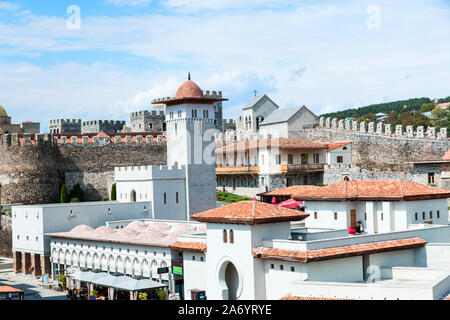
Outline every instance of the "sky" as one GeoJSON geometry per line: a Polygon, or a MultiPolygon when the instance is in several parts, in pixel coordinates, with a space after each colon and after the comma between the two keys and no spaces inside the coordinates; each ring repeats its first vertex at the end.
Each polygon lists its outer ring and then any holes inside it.
{"type": "Polygon", "coordinates": [[[41,121],[41,132],[47,132],[49,119],[80,118],[84,120],[129,120],[129,112],[151,109],[151,100],[174,95],[191,71],[192,79],[204,90],[220,90],[229,101],[224,104],[224,118],[236,118],[255,93],[268,95],[282,108],[304,105],[319,114],[378,103],[417,97],[440,98],[450,96],[450,0],[277,0],[89,0],[18,0],[0,1],[0,102],[14,122],[41,121]]]}

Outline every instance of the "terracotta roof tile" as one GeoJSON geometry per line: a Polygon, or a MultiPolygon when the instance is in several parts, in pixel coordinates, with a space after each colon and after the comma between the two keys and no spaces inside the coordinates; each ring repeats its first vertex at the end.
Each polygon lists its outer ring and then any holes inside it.
{"type": "Polygon", "coordinates": [[[0,293],[23,293],[24,291],[20,289],[15,288],[8,286],[0,286],[0,293]]]}
{"type": "Polygon", "coordinates": [[[297,186],[293,186],[279,189],[259,194],[257,195],[260,196],[269,196],[267,197],[274,196],[292,196],[297,194],[301,194],[304,192],[310,192],[312,193],[318,189],[322,188],[317,186],[303,185],[295,185],[297,186]]]}
{"type": "Polygon", "coordinates": [[[271,260],[296,261],[305,263],[328,260],[343,258],[362,255],[401,250],[409,249],[424,246],[427,242],[420,238],[409,238],[407,239],[393,240],[378,242],[353,245],[316,250],[304,251],[300,251],[281,249],[262,247],[254,248],[252,251],[253,257],[258,258],[271,260]]]}
{"type": "Polygon", "coordinates": [[[329,143],[328,145],[329,147],[328,146],[328,151],[331,151],[339,148],[350,144],[352,142],[338,142],[334,143],[329,143]]]}
{"type": "Polygon", "coordinates": [[[450,160],[450,149],[449,149],[442,158],[442,160],[450,160]]]}
{"type": "Polygon", "coordinates": [[[287,295],[280,299],[281,300],[289,301],[290,300],[294,301],[295,300],[349,300],[351,299],[335,298],[316,297],[307,297],[293,296],[292,293],[287,294],[287,295]]]}
{"type": "Polygon", "coordinates": [[[299,186],[298,190],[291,196],[296,200],[325,201],[348,200],[418,200],[431,199],[450,198],[450,191],[438,188],[428,186],[413,182],[396,180],[355,180],[353,181],[347,181],[316,189],[312,189],[308,187],[299,186]]]}
{"type": "Polygon", "coordinates": [[[303,212],[291,209],[278,207],[270,204],[253,201],[244,201],[206,211],[192,216],[192,219],[201,222],[217,223],[240,224],[248,224],[252,225],[257,224],[282,222],[293,221],[300,221],[305,219],[310,215],[303,212]]]}
{"type": "Polygon", "coordinates": [[[171,249],[179,251],[196,252],[206,253],[207,249],[207,245],[206,243],[194,242],[176,242],[170,246],[171,249]]]}

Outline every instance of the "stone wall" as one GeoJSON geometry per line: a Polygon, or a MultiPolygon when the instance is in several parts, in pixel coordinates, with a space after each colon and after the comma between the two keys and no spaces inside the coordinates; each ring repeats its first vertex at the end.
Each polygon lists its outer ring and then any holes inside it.
{"type": "Polygon", "coordinates": [[[389,170],[403,172],[410,172],[413,166],[407,162],[418,160],[433,159],[440,159],[447,151],[450,147],[450,142],[448,139],[442,140],[438,139],[416,138],[401,136],[390,136],[355,132],[344,130],[337,130],[318,127],[313,129],[307,129],[302,132],[301,137],[303,139],[320,142],[328,142],[345,141],[352,142],[352,164],[363,169],[374,171],[384,171],[389,170]]]}
{"type": "Polygon", "coordinates": [[[163,165],[167,163],[166,143],[161,139],[146,143],[139,142],[133,143],[110,143],[56,144],[52,135],[28,135],[2,135],[0,142],[0,183],[2,187],[2,204],[31,204],[54,203],[59,202],[59,195],[62,184],[66,183],[69,190],[78,182],[85,191],[85,200],[100,200],[104,198],[109,198],[110,190],[114,180],[114,166],[136,166],[163,165]]]}

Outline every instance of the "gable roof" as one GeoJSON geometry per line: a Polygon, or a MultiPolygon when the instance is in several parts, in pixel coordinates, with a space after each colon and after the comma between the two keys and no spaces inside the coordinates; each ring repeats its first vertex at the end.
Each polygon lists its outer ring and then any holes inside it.
{"type": "Polygon", "coordinates": [[[298,106],[300,107],[288,108],[280,109],[276,110],[269,115],[260,125],[263,126],[277,123],[286,122],[290,120],[293,116],[303,108],[302,106],[298,106]]]}
{"type": "Polygon", "coordinates": [[[279,106],[271,99],[265,94],[263,95],[257,96],[244,107],[243,110],[250,109],[254,107],[258,102],[264,98],[266,98],[272,103],[275,105],[276,109],[279,109],[279,106]]]}
{"type": "Polygon", "coordinates": [[[295,221],[300,221],[309,217],[309,214],[296,210],[278,207],[270,204],[253,201],[243,201],[207,211],[191,216],[191,218],[199,222],[232,224],[245,224],[249,225],[295,221]]]}
{"type": "Polygon", "coordinates": [[[416,238],[410,238],[394,240],[366,243],[361,244],[327,248],[321,249],[304,251],[272,248],[262,247],[254,248],[252,251],[252,255],[256,258],[271,260],[290,261],[307,263],[328,260],[344,258],[363,255],[394,251],[410,249],[424,246],[428,242],[423,239],[418,237],[416,238]]]}
{"type": "Polygon", "coordinates": [[[450,198],[450,191],[413,182],[396,180],[355,180],[353,181],[346,181],[327,186],[316,190],[306,189],[299,188],[298,192],[292,197],[296,200],[321,201],[340,201],[363,200],[368,201],[373,200],[379,201],[383,200],[388,201],[402,201],[422,200],[450,198]]]}

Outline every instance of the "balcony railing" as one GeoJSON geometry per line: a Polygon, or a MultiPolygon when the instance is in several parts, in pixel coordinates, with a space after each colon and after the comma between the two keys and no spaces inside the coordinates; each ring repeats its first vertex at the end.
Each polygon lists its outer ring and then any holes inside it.
{"type": "Polygon", "coordinates": [[[260,170],[259,166],[245,166],[241,167],[216,167],[216,174],[220,175],[231,174],[259,174],[260,170]]]}
{"type": "Polygon", "coordinates": [[[319,172],[324,171],[324,168],[325,164],[294,164],[292,165],[281,165],[281,172],[284,173],[307,172],[319,172]]]}

